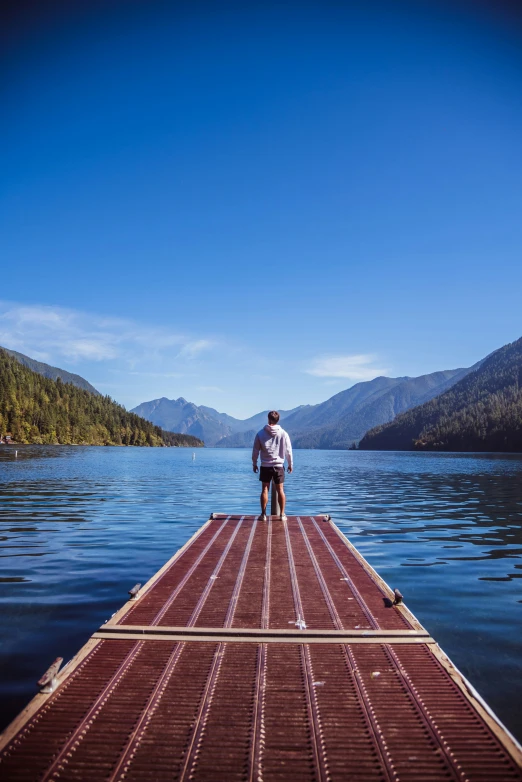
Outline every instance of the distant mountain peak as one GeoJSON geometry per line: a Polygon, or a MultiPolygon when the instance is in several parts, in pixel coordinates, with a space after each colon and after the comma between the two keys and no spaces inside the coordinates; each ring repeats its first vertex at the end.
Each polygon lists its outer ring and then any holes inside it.
{"type": "MultiPolygon", "coordinates": [[[[193,435],[205,441],[206,445],[213,446],[230,436],[237,433],[260,429],[266,422],[268,411],[263,411],[247,419],[241,420],[206,406],[198,406],[182,397],[170,400],[164,398],[143,403],[135,407],[132,411],[168,431],[174,431],[193,435]]],[[[296,408],[289,411],[280,411],[281,420],[300,409],[296,408]]]]}
{"type": "MultiPolygon", "coordinates": [[[[444,392],[478,366],[438,371],[415,377],[408,376],[392,377],[381,375],[369,381],[361,381],[316,405],[302,405],[288,411],[280,410],[281,420],[297,448],[347,449],[362,438],[370,428],[390,422],[395,416],[444,392]]],[[[240,420],[207,406],[198,406],[181,396],[176,399],[169,400],[165,398],[139,404],[133,411],[166,430],[191,434],[204,440],[207,445],[223,447],[249,447],[256,433],[267,423],[267,409],[247,419],[240,420]]]]}
{"type": "MultiPolygon", "coordinates": [[[[317,405],[303,405],[288,411],[280,410],[281,421],[294,440],[296,447],[349,448],[354,440],[358,440],[373,426],[389,421],[398,413],[408,409],[447,388],[467,373],[467,368],[432,373],[415,378],[407,376],[395,378],[380,376],[369,381],[362,381],[317,405]]],[[[160,400],[154,400],[140,404],[132,411],[167,430],[190,434],[203,439],[208,446],[243,447],[250,445],[256,432],[267,423],[267,409],[247,419],[240,420],[205,405],[198,406],[182,397],[170,400],[164,397],[160,400]]]]}

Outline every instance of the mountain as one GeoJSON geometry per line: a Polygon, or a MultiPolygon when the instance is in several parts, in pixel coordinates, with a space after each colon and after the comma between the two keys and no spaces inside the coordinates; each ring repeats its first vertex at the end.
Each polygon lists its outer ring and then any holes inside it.
{"type": "Polygon", "coordinates": [[[262,423],[257,427],[244,431],[235,433],[228,436],[224,437],[216,443],[216,447],[229,448],[251,448],[256,434],[267,422],[266,416],[262,423]]]}
{"type": "Polygon", "coordinates": [[[133,445],[153,446],[170,445],[203,446],[202,442],[195,438],[163,431],[149,422],[126,410],[109,398],[62,381],[61,376],[54,380],[30,369],[7,351],[0,348],[0,438],[10,435],[15,442],[42,444],[133,445]]]}
{"type": "MultiPolygon", "coordinates": [[[[286,416],[284,428],[293,436],[296,447],[322,447],[319,445],[312,445],[306,444],[306,438],[314,431],[318,432],[330,424],[335,424],[344,413],[372,398],[376,398],[401,380],[381,377],[368,382],[358,384],[347,390],[341,392],[320,404],[302,406],[286,416]],[[305,444],[299,445],[298,440],[302,437],[305,444]]],[[[222,447],[246,447],[253,442],[255,434],[266,422],[266,415],[259,421],[259,425],[247,431],[233,434],[217,444],[222,447]]]]}
{"type": "MultiPolygon", "coordinates": [[[[289,411],[284,418],[284,428],[290,433],[295,448],[347,449],[356,441],[360,440],[367,430],[379,424],[391,421],[397,414],[431,398],[450,387],[468,373],[471,369],[457,369],[437,372],[413,378],[409,377],[390,378],[380,377],[356,385],[335,395],[321,404],[302,406],[294,411],[289,411]]],[[[217,442],[217,447],[250,447],[256,432],[266,421],[266,414],[262,413],[255,427],[228,435],[217,442]]]]}
{"type": "MultiPolygon", "coordinates": [[[[360,440],[368,429],[392,420],[396,415],[430,399],[449,388],[472,370],[465,368],[435,372],[414,378],[408,377],[391,378],[379,377],[369,381],[359,383],[335,395],[321,404],[301,406],[290,411],[279,411],[285,429],[290,432],[295,448],[347,449],[356,441],[360,440]]],[[[137,405],[132,411],[166,430],[192,434],[204,440],[206,445],[221,447],[250,447],[256,432],[266,424],[268,411],[263,411],[243,421],[205,406],[197,406],[182,398],[171,400],[164,397],[137,405]]]]}
{"type": "Polygon", "coordinates": [[[52,366],[42,362],[38,361],[16,351],[5,348],[0,348],[29,369],[49,379],[56,380],[59,378],[65,383],[70,383],[75,386],[96,395],[101,395],[89,382],[80,376],[52,366]]]}
{"type": "Polygon", "coordinates": [[[153,401],[142,403],[131,411],[152,422],[167,431],[177,431],[195,436],[203,440],[206,445],[213,445],[218,440],[230,432],[229,426],[224,422],[216,418],[209,413],[201,410],[194,404],[181,397],[175,400],[170,400],[164,397],[153,401]]]}
{"type": "MultiPolygon", "coordinates": [[[[170,400],[165,397],[140,404],[131,411],[168,431],[176,431],[193,435],[203,440],[207,446],[213,446],[219,443],[222,439],[234,434],[250,430],[258,430],[266,423],[268,411],[264,411],[244,420],[238,419],[205,406],[198,406],[182,398],[170,400]]],[[[282,420],[300,408],[288,411],[279,411],[282,420]]]]}
{"type": "Polygon", "coordinates": [[[357,384],[346,391],[341,392],[325,402],[310,409],[296,414],[287,419],[285,426],[294,439],[295,447],[300,448],[347,449],[352,443],[361,439],[367,430],[375,426],[392,420],[396,415],[437,395],[465,376],[471,370],[465,369],[439,371],[417,377],[407,377],[391,378],[380,377],[370,381],[357,384]]]}
{"type": "Polygon", "coordinates": [[[445,392],[399,416],[390,423],[371,429],[360,442],[360,449],[380,450],[506,451],[522,451],[522,338],[501,348],[490,355],[475,369],[445,392]]]}

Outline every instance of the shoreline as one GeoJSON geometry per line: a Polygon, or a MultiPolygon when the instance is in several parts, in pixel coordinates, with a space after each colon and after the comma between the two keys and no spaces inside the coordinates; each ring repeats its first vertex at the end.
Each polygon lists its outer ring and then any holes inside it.
{"type": "Polygon", "coordinates": [[[21,447],[28,446],[42,446],[47,447],[51,446],[62,447],[105,447],[128,448],[205,448],[205,444],[199,445],[194,444],[176,445],[178,444],[172,445],[165,444],[157,445],[151,445],[147,444],[143,445],[132,445],[112,443],[38,443],[32,442],[33,443],[11,441],[8,443],[0,442],[0,446],[10,447],[13,446],[21,447]]]}

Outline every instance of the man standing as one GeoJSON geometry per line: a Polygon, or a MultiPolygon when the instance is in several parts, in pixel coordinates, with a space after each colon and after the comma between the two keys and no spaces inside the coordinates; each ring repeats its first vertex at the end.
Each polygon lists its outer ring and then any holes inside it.
{"type": "Polygon", "coordinates": [[[292,473],[293,467],[292,449],[289,435],[278,423],[280,417],[278,411],[269,411],[268,416],[268,424],[258,432],[255,438],[252,452],[253,472],[258,473],[258,457],[261,452],[260,480],[262,484],[262,490],[260,498],[261,506],[260,521],[267,521],[266,510],[268,499],[268,489],[272,480],[277,492],[282,522],[286,520],[285,505],[284,480],[285,476],[284,463],[286,457],[288,464],[288,473],[292,473]]]}

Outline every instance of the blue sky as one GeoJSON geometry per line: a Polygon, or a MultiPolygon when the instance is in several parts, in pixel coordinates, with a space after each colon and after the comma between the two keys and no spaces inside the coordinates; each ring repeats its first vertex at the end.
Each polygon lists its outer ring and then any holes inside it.
{"type": "Polygon", "coordinates": [[[12,44],[3,55],[0,192],[0,344],[78,373],[128,407],[159,396],[182,397],[243,417],[267,408],[319,402],[356,382],[380,375],[411,375],[471,364],[492,350],[521,336],[522,244],[522,35],[518,21],[453,2],[451,11],[443,3],[329,3],[247,4],[87,3],[85,8],[13,21],[12,44]]]}

